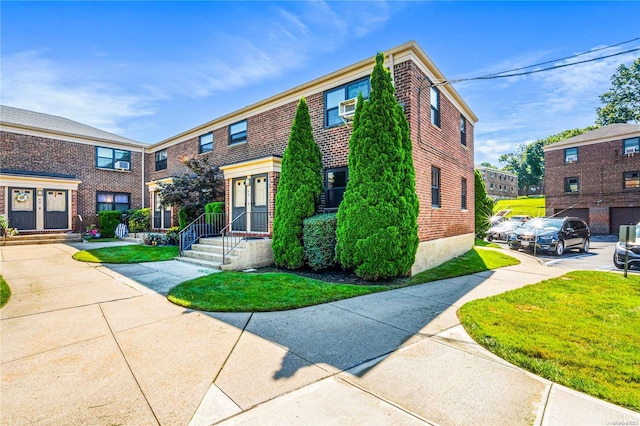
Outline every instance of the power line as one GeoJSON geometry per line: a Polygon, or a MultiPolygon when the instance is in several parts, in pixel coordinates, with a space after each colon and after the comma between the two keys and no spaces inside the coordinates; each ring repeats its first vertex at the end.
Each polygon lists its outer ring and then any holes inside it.
{"type": "MultiPolygon", "coordinates": [[[[576,65],[600,60],[625,54],[637,51],[640,51],[640,47],[631,49],[613,54],[602,56],[597,58],[593,58],[581,61],[558,65],[540,69],[516,73],[512,72],[557,61],[559,60],[550,61],[539,64],[522,67],[510,70],[478,77],[463,78],[433,83],[432,86],[440,86],[467,81],[482,80],[486,80],[519,76],[537,73],[576,65]]],[[[636,39],[603,48],[597,50],[601,50],[640,39],[640,37],[636,39]]],[[[575,57],[593,52],[594,51],[577,54],[563,59],[566,59],[575,57]]]]}
{"type": "Polygon", "coordinates": [[[638,37],[633,39],[607,46],[580,53],[565,57],[544,62],[536,64],[523,67],[516,68],[509,70],[500,72],[493,74],[489,74],[488,76],[498,75],[503,74],[509,72],[517,71],[538,66],[544,65],[560,61],[574,58],[595,52],[604,50],[619,46],[625,44],[640,40],[640,37],[638,37]]]}

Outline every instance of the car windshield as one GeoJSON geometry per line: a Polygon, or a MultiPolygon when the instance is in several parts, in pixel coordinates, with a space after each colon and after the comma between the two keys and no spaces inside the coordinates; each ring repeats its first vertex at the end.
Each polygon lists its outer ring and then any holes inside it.
{"type": "Polygon", "coordinates": [[[523,230],[527,230],[535,232],[544,231],[556,231],[561,229],[563,223],[563,219],[550,219],[534,218],[523,224],[519,229],[525,231],[523,230]]]}

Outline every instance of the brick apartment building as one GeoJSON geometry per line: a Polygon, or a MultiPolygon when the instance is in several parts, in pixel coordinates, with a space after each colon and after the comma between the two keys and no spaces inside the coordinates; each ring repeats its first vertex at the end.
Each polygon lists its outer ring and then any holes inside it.
{"type": "Polygon", "coordinates": [[[144,178],[143,167],[145,145],[68,119],[10,107],[2,106],[0,110],[1,137],[0,168],[0,214],[5,214],[9,219],[9,226],[18,228],[22,232],[52,233],[71,230],[83,231],[84,227],[97,222],[96,213],[100,210],[139,208],[143,201],[144,178]]]}
{"type": "Polygon", "coordinates": [[[495,200],[506,199],[515,199],[518,195],[518,179],[517,174],[484,166],[476,166],[476,168],[480,173],[485,184],[487,195],[495,200]]]}
{"type": "Polygon", "coordinates": [[[545,186],[547,215],[570,216],[577,216],[586,220],[594,233],[617,233],[620,225],[640,223],[640,125],[632,124],[612,124],[545,147],[545,186]]]}
{"type": "MultiPolygon", "coordinates": [[[[72,142],[83,147],[59,148],[60,161],[76,164],[45,164],[46,143],[69,140],[59,135],[40,135],[47,140],[32,140],[40,146],[27,154],[19,152],[31,139],[25,140],[19,129],[2,128],[3,168],[26,173],[66,174],[76,179],[79,194],[77,212],[95,213],[97,205],[90,195],[108,189],[114,194],[129,194],[129,206],[134,209],[145,205],[153,207],[155,228],[167,228],[178,221],[173,211],[162,206],[157,196],[158,182],[169,182],[186,171],[179,157],[209,155],[225,174],[227,217],[238,219],[234,227],[267,236],[271,233],[276,191],[283,155],[299,99],[305,96],[309,108],[315,141],[322,151],[325,191],[319,211],[336,211],[348,180],[347,163],[353,101],[361,91],[366,99],[370,90],[369,77],[375,62],[373,57],[208,122],[147,147],[129,140],[109,140],[103,133],[102,138],[72,142]],[[130,152],[130,170],[126,172],[105,170],[99,167],[97,153],[100,146],[130,152]],[[64,155],[77,148],[79,161],[64,155]],[[86,192],[83,188],[85,181],[92,182],[86,192]],[[13,153],[5,156],[5,144],[13,153]]],[[[420,206],[418,221],[420,244],[412,272],[424,270],[465,252],[472,247],[474,235],[474,201],[473,128],[478,119],[451,85],[433,86],[429,82],[444,81],[445,77],[415,42],[409,42],[385,52],[386,66],[391,72],[398,100],[403,106],[410,125],[417,190],[420,206]]],[[[3,173],[0,191],[9,197],[8,186],[3,173]]],[[[6,212],[12,207],[5,202],[0,204],[0,209],[6,212]]]]}

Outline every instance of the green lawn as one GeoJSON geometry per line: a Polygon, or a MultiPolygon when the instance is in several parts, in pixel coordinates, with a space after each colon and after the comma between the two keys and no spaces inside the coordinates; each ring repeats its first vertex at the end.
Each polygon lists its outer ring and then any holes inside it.
{"type": "Polygon", "coordinates": [[[75,260],[87,262],[110,263],[118,264],[160,261],[171,260],[178,256],[180,249],[176,246],[157,246],[135,245],[120,246],[100,248],[77,252],[72,256],[75,260]]]}
{"type": "Polygon", "coordinates": [[[86,241],[89,243],[96,243],[113,242],[122,241],[116,238],[100,238],[98,239],[90,239],[86,241]]]}
{"type": "Polygon", "coordinates": [[[476,237],[474,244],[474,246],[484,247],[497,248],[501,248],[503,247],[499,245],[494,243],[488,242],[484,240],[478,239],[476,237]]]}
{"type": "Polygon", "coordinates": [[[490,351],[512,363],[550,380],[616,404],[640,411],[640,276],[631,276],[625,279],[621,274],[591,271],[576,271],[557,278],[492,297],[467,303],[459,311],[460,322],[475,340],[490,351]]]}
{"type": "Polygon", "coordinates": [[[545,208],[545,197],[519,197],[521,198],[514,199],[498,200],[495,205],[493,211],[495,213],[501,210],[510,209],[511,211],[508,216],[509,217],[513,215],[528,215],[533,217],[544,216],[546,215],[545,208]]]}
{"type": "Polygon", "coordinates": [[[8,285],[2,276],[0,276],[0,308],[5,305],[8,301],[11,295],[11,291],[8,285]]]}
{"type": "Polygon", "coordinates": [[[472,249],[471,251],[438,267],[415,276],[410,280],[402,280],[372,285],[359,285],[330,283],[299,276],[293,273],[251,273],[225,272],[213,274],[181,283],[169,292],[168,299],[176,304],[189,308],[207,311],[230,312],[252,312],[285,310],[309,306],[416,284],[478,272],[518,263],[513,257],[492,250],[472,249]]]}

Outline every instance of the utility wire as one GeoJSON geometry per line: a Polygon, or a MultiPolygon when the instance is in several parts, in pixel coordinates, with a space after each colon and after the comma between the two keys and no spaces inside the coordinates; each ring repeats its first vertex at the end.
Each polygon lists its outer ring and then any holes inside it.
{"type": "MultiPolygon", "coordinates": [[[[613,54],[603,56],[595,58],[564,64],[554,66],[540,69],[516,73],[511,72],[514,71],[529,68],[540,65],[540,64],[523,67],[499,73],[490,74],[485,76],[457,79],[451,80],[447,80],[440,82],[432,83],[431,86],[440,86],[467,81],[480,80],[486,80],[519,76],[537,73],[572,66],[584,63],[592,62],[629,53],[637,51],[640,51],[640,47],[631,49],[613,54]],[[504,74],[508,72],[511,74],[504,74]]],[[[556,62],[554,61],[550,61],[545,63],[556,62]]],[[[590,51],[585,53],[591,53],[590,51]]],[[[575,55],[571,57],[578,56],[575,55]]]]}
{"type": "Polygon", "coordinates": [[[519,71],[525,69],[543,65],[560,61],[574,58],[595,52],[608,49],[639,40],[640,40],[640,37],[638,37],[633,39],[611,45],[595,49],[585,52],[580,53],[565,57],[544,62],[536,64],[523,67],[516,68],[509,70],[487,75],[485,77],[503,74],[510,72],[519,71]]]}

